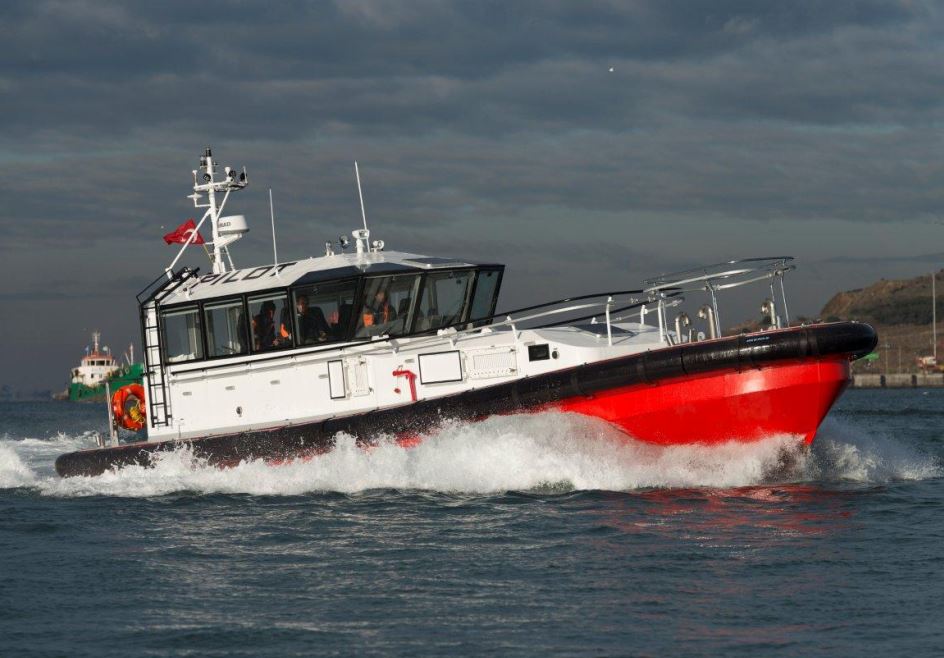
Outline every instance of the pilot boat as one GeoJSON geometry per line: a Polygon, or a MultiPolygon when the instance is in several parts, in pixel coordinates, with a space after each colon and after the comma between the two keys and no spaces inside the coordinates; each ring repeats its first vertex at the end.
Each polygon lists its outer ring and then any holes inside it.
{"type": "Polygon", "coordinates": [[[597,417],[620,428],[629,439],[665,445],[756,441],[774,435],[789,435],[809,445],[831,406],[850,381],[850,362],[871,352],[878,339],[870,325],[853,322],[790,325],[783,277],[795,268],[791,257],[751,258],[653,278],[637,289],[588,294],[495,314],[505,269],[502,264],[387,250],[382,240],[371,240],[367,224],[326,247],[322,256],[235,269],[229,249],[248,229],[244,216],[222,216],[230,194],[248,186],[247,173],[226,167],[221,174],[208,147],[193,174],[193,205],[206,211],[170,266],[138,296],[144,356],[144,379],[138,390],[119,389],[109,407],[110,436],[102,436],[97,447],[61,455],[54,466],[61,476],[93,476],[128,464],[151,465],[158,454],[186,447],[207,463],[226,467],[251,459],[277,463],[310,458],[331,449],[340,432],[353,436],[365,446],[386,435],[408,447],[448,419],[475,421],[494,415],[556,410],[597,417]],[[720,296],[750,283],[764,287],[763,324],[735,335],[722,335],[720,296]],[[212,235],[211,272],[173,267],[207,221],[212,235]],[[702,298],[693,321],[684,309],[689,294],[702,298]]]}

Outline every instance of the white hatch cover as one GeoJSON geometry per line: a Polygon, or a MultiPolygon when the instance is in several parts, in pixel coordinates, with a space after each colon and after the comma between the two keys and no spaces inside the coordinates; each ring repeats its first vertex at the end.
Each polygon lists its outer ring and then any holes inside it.
{"type": "Polygon", "coordinates": [[[363,357],[344,358],[347,376],[346,380],[350,395],[354,397],[366,395],[371,392],[367,362],[363,357]]]}
{"type": "Polygon", "coordinates": [[[470,379],[483,379],[513,375],[517,370],[516,351],[514,347],[501,347],[475,348],[464,351],[465,361],[465,368],[467,375],[470,379]]]}
{"type": "Polygon", "coordinates": [[[419,355],[420,380],[422,384],[430,384],[463,381],[460,351],[454,351],[424,354],[419,355]]]}

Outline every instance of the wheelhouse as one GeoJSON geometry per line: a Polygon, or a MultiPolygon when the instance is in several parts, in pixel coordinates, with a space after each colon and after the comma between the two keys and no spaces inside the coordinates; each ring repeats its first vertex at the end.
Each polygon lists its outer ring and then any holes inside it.
{"type": "MultiPolygon", "coordinates": [[[[381,339],[428,335],[450,327],[468,328],[486,325],[495,312],[504,266],[495,264],[472,264],[444,259],[416,257],[395,262],[360,263],[325,269],[304,268],[307,261],[240,272],[223,279],[214,274],[194,278],[192,283],[180,287],[157,307],[162,364],[173,365],[302,350],[317,351],[381,339]]],[[[142,308],[142,322],[147,322],[147,315],[142,308]]]]}

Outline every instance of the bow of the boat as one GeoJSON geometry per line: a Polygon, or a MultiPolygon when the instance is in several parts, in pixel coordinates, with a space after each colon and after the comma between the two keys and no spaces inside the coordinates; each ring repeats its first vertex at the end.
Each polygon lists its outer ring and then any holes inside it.
{"type": "Polygon", "coordinates": [[[878,342],[875,330],[866,323],[842,322],[749,334],[712,341],[679,345],[668,349],[649,352],[636,358],[638,376],[621,385],[603,388],[588,395],[573,396],[554,405],[563,410],[599,417],[619,426],[634,438],[661,444],[720,443],[732,440],[753,441],[772,436],[793,435],[810,444],[823,420],[850,380],[850,362],[871,352],[878,342]]]}

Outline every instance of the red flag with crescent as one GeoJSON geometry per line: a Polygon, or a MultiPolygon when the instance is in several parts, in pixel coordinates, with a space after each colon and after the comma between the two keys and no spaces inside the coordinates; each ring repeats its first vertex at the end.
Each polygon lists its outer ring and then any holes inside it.
{"type": "Polygon", "coordinates": [[[197,233],[190,243],[200,245],[204,244],[204,240],[200,233],[196,231],[196,224],[193,218],[190,218],[173,231],[163,236],[164,241],[168,244],[186,244],[192,232],[197,233]]]}

